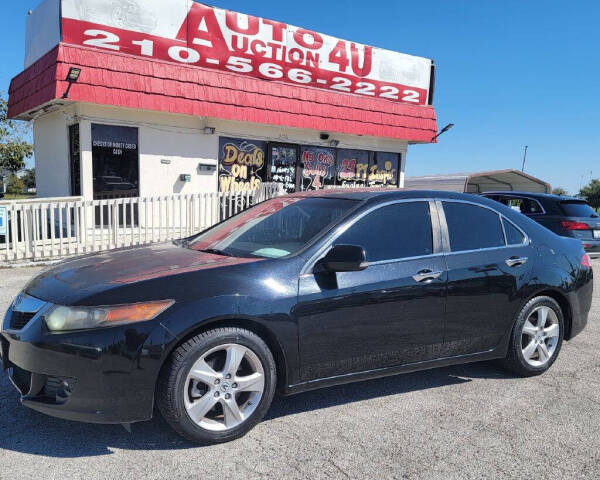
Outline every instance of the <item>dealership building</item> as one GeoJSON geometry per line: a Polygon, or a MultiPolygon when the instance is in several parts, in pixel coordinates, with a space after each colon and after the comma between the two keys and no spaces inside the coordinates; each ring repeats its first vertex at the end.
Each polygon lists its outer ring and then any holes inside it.
{"type": "Polygon", "coordinates": [[[264,182],[279,182],[288,192],[338,186],[403,186],[408,144],[432,142],[437,130],[433,101],[434,66],[431,60],[364,45],[271,20],[226,11],[189,0],[116,1],[112,0],[46,0],[28,16],[25,68],[11,83],[9,94],[9,117],[33,121],[38,197],[82,196],[87,200],[95,199],[254,190],[264,182]]]}

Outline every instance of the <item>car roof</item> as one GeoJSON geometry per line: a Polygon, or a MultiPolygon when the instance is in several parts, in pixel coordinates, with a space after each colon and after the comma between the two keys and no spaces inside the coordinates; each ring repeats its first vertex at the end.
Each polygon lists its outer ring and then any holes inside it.
{"type": "Polygon", "coordinates": [[[585,200],[577,197],[543,193],[533,192],[509,191],[490,191],[480,194],[484,196],[491,195],[514,196],[520,196],[532,198],[536,199],[540,199],[560,201],[570,201],[585,202],[585,200]]]}
{"type": "Polygon", "coordinates": [[[392,188],[339,188],[335,189],[330,189],[299,192],[288,195],[290,197],[310,198],[308,197],[346,199],[360,201],[381,201],[401,199],[422,198],[445,198],[452,199],[473,200],[478,197],[472,194],[430,190],[416,190],[392,188]]]}

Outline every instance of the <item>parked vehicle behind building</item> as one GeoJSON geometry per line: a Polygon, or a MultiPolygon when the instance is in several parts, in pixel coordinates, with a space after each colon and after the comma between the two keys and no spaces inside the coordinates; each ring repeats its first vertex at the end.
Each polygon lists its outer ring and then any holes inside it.
{"type": "Polygon", "coordinates": [[[600,215],[583,200],[575,197],[523,192],[506,192],[485,192],[483,196],[493,199],[522,213],[559,235],[578,239],[582,241],[584,248],[589,254],[595,256],[600,255],[600,215]]]}

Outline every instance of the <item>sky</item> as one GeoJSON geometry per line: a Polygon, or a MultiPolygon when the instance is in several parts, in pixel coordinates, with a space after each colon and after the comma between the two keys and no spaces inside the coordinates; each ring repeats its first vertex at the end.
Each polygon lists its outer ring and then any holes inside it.
{"type": "MultiPolygon", "coordinates": [[[[439,138],[439,144],[409,146],[406,170],[407,176],[514,168],[521,169],[525,144],[529,147],[524,171],[575,194],[592,177],[600,179],[600,30],[598,26],[600,2],[593,0],[574,0],[570,2],[550,0],[431,0],[424,2],[393,0],[367,2],[307,0],[301,2],[275,1],[212,0],[213,5],[280,21],[366,44],[434,59],[437,67],[434,105],[436,109],[440,128],[454,122],[455,127],[439,138]]],[[[40,0],[5,0],[0,37],[4,46],[0,66],[0,91],[7,92],[11,78],[23,69],[26,12],[38,4],[40,0]]]]}

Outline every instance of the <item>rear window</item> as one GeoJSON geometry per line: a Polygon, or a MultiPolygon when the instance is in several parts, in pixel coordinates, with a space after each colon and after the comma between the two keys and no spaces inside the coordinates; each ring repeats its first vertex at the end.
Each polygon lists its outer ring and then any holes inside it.
{"type": "Polygon", "coordinates": [[[565,216],[572,217],[591,217],[595,218],[599,216],[586,202],[582,201],[563,201],[558,203],[559,204],[565,216]]]}

